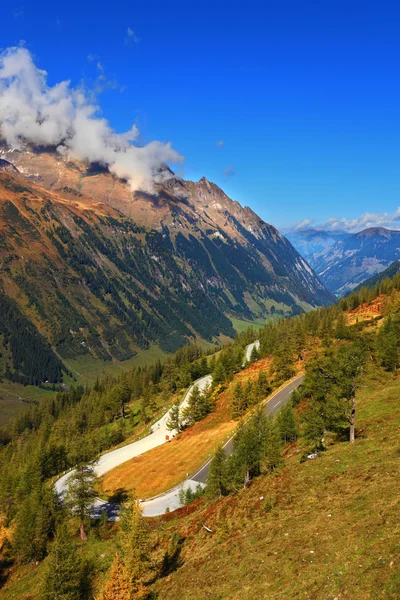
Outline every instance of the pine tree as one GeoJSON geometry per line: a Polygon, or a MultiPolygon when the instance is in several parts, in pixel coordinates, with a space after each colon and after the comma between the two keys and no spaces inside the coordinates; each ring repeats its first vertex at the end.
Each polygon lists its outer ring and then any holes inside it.
{"type": "Polygon", "coordinates": [[[80,535],[82,541],[86,541],[87,537],[85,531],[85,521],[89,518],[93,503],[96,496],[95,485],[96,476],[92,467],[83,466],[79,466],[68,480],[68,489],[65,498],[65,503],[73,515],[78,515],[80,523],[80,535]]]}
{"type": "Polygon", "coordinates": [[[311,401],[309,408],[302,416],[303,430],[302,434],[306,442],[313,444],[318,447],[323,447],[322,440],[325,429],[325,422],[320,409],[316,401],[311,401]]]}
{"type": "Polygon", "coordinates": [[[211,462],[207,481],[206,494],[211,498],[217,498],[227,494],[228,489],[227,482],[227,474],[226,470],[227,460],[227,455],[221,445],[216,451],[214,457],[211,462]]]}
{"type": "Polygon", "coordinates": [[[291,345],[288,341],[284,341],[275,347],[273,351],[273,369],[275,372],[277,381],[284,381],[289,379],[293,376],[295,372],[294,363],[295,361],[291,345]]]}
{"type": "Polygon", "coordinates": [[[125,504],[121,512],[120,527],[120,534],[118,544],[122,562],[128,575],[131,597],[133,599],[145,598],[148,593],[145,583],[144,578],[146,574],[151,566],[150,554],[151,548],[149,534],[149,528],[144,520],[139,506],[134,496],[133,494],[125,504]]]}
{"type": "Polygon", "coordinates": [[[349,336],[349,331],[347,327],[347,323],[346,318],[343,312],[339,312],[337,318],[335,333],[335,337],[339,339],[345,339],[349,336]]]}
{"type": "Polygon", "coordinates": [[[250,357],[250,362],[254,362],[260,359],[260,353],[256,345],[252,349],[250,357]]]}
{"type": "Polygon", "coordinates": [[[194,385],[187,406],[182,411],[182,416],[189,424],[193,424],[194,422],[202,420],[211,410],[211,403],[210,399],[211,395],[211,389],[208,385],[202,392],[197,385],[194,385]]]}
{"type": "Polygon", "coordinates": [[[259,401],[264,399],[271,391],[271,387],[268,381],[265,371],[260,371],[257,379],[256,386],[256,390],[257,400],[259,401]]]}
{"type": "Polygon", "coordinates": [[[234,447],[232,455],[229,460],[228,466],[233,484],[236,486],[240,485],[247,486],[252,477],[258,475],[260,471],[260,454],[261,450],[258,437],[250,422],[239,427],[234,439],[234,447]]]}
{"type": "Polygon", "coordinates": [[[249,378],[244,389],[244,393],[245,403],[246,409],[257,404],[258,400],[256,392],[256,382],[253,383],[249,378]]]}
{"type": "Polygon", "coordinates": [[[79,600],[81,597],[81,590],[82,570],[80,558],[76,551],[75,545],[71,539],[66,524],[61,524],[58,529],[47,561],[45,574],[42,588],[40,596],[40,600],[79,600]]]}
{"type": "Polygon", "coordinates": [[[232,406],[232,415],[234,419],[244,414],[247,408],[247,405],[245,397],[245,393],[242,382],[238,381],[233,387],[232,406]]]}
{"type": "Polygon", "coordinates": [[[48,542],[52,537],[54,533],[56,518],[56,505],[53,491],[49,487],[42,485],[38,485],[29,496],[26,497],[19,511],[16,519],[13,540],[13,553],[19,563],[42,560],[45,556],[48,542]]]}
{"type": "Polygon", "coordinates": [[[279,429],[281,438],[285,443],[289,443],[293,442],[297,439],[298,435],[298,430],[297,426],[295,413],[291,405],[292,404],[288,404],[279,411],[277,418],[277,422],[279,429]]]}
{"type": "Polygon", "coordinates": [[[355,399],[360,377],[367,359],[366,348],[361,341],[356,341],[351,344],[341,347],[337,352],[320,357],[311,363],[306,370],[305,388],[310,394],[313,402],[317,404],[309,418],[313,417],[316,425],[322,426],[321,419],[325,427],[340,431],[345,426],[350,428],[349,442],[353,443],[355,439],[355,422],[356,408],[355,399]]]}
{"type": "Polygon", "coordinates": [[[133,600],[133,592],[129,575],[124,564],[121,559],[118,551],[114,558],[109,575],[97,599],[98,600],[133,600]]]}
{"type": "Polygon", "coordinates": [[[377,355],[380,363],[387,371],[394,371],[399,366],[400,360],[399,342],[400,340],[393,318],[389,316],[380,330],[377,337],[377,355]]]}
{"type": "Polygon", "coordinates": [[[182,425],[180,415],[180,404],[178,401],[174,403],[169,412],[169,417],[167,421],[166,426],[169,431],[176,431],[178,434],[181,430],[182,425]]]}
{"type": "Polygon", "coordinates": [[[282,463],[282,449],[280,433],[278,426],[275,420],[270,417],[267,421],[267,427],[265,436],[264,457],[264,466],[267,471],[273,471],[279,467],[282,463]]]}

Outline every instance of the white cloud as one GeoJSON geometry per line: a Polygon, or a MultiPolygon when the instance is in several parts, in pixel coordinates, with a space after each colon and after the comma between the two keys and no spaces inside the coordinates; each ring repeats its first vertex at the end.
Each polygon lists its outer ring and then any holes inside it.
{"type": "Polygon", "coordinates": [[[159,167],[164,163],[178,163],[184,159],[172,147],[170,143],[154,141],[144,146],[138,146],[139,131],[135,124],[127,132],[118,134],[111,127],[107,120],[99,117],[99,108],[84,90],[71,88],[69,81],[63,81],[53,86],[47,85],[47,72],[36,67],[29,51],[21,46],[8,49],[0,55],[0,134],[12,147],[19,147],[25,141],[37,144],[57,146],[59,152],[85,161],[101,163],[108,166],[111,172],[128,180],[132,190],[152,191],[159,167]]]}
{"type": "Polygon", "coordinates": [[[125,45],[129,45],[133,43],[133,44],[137,44],[141,41],[140,40],[136,35],[134,31],[133,31],[131,27],[128,27],[127,30],[125,40],[125,45]]]}
{"type": "Polygon", "coordinates": [[[234,176],[235,174],[235,173],[234,169],[232,165],[230,165],[223,171],[224,176],[234,176]]]}
{"type": "Polygon", "coordinates": [[[318,230],[339,231],[345,231],[351,233],[355,233],[371,227],[384,227],[390,229],[400,230],[400,207],[393,213],[365,213],[353,219],[339,218],[333,217],[322,223],[317,224],[315,220],[306,219],[293,225],[290,229],[295,230],[299,230],[312,227],[318,230]]]}

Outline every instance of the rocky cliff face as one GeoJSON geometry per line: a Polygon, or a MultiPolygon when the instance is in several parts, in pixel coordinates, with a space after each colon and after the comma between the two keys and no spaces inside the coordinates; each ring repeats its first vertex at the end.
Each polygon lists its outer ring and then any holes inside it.
{"type": "Polygon", "coordinates": [[[351,235],[339,241],[330,248],[310,257],[310,263],[328,289],[338,296],[346,294],[363,282],[384,270],[394,261],[400,257],[400,231],[393,231],[380,227],[375,228],[369,228],[359,233],[351,235]]]}
{"type": "Polygon", "coordinates": [[[197,182],[186,181],[168,172],[162,173],[154,194],[132,193],[124,181],[117,179],[100,166],[66,161],[56,153],[39,149],[11,152],[3,147],[2,157],[19,170],[0,173],[1,282],[4,291],[65,358],[89,351],[95,357],[125,359],[154,342],[165,350],[174,350],[191,338],[215,339],[221,334],[232,336],[234,332],[230,317],[246,318],[267,317],[273,313],[290,314],[332,301],[332,295],[325,289],[306,262],[277,230],[264,222],[251,210],[228,198],[221,189],[204,178],[197,182]]]}

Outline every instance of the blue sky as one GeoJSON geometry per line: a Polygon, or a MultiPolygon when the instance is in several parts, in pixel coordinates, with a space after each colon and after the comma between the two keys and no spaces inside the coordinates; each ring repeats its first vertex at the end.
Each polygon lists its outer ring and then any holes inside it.
{"type": "Polygon", "coordinates": [[[98,100],[104,115],[117,131],[125,131],[136,122],[144,143],[154,139],[170,142],[185,158],[184,177],[197,180],[204,175],[221,186],[233,198],[251,207],[267,221],[281,227],[309,218],[321,223],[332,217],[354,219],[363,213],[394,213],[400,203],[400,85],[399,70],[400,48],[400,8],[397,2],[286,1],[237,3],[231,2],[120,2],[99,4],[92,1],[63,3],[7,2],[2,8],[0,45],[4,49],[24,40],[37,65],[48,72],[50,85],[69,78],[74,87],[84,81],[88,87],[98,87],[100,74],[107,83],[98,100]]]}

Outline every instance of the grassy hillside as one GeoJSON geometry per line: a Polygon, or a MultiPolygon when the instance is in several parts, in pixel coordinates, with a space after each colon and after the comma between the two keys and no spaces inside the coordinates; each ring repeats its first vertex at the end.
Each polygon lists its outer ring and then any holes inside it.
{"type": "MultiPolygon", "coordinates": [[[[153,492],[171,485],[214,447],[214,434],[225,436],[235,417],[239,420],[266,398],[258,393],[278,386],[304,365],[306,374],[302,389],[294,394],[292,404],[271,421],[261,419],[262,411],[240,428],[232,454],[219,474],[222,487],[208,485],[207,494],[175,512],[149,521],[147,533],[140,534],[148,539],[150,560],[135,579],[158,600],[229,600],[259,598],[306,600],[340,599],[395,600],[400,595],[399,496],[400,456],[398,446],[400,415],[400,279],[382,283],[374,299],[371,291],[356,293],[334,306],[290,319],[267,323],[258,333],[261,357],[250,367],[264,376],[259,388],[260,374],[250,385],[240,386],[238,379],[248,377],[248,370],[241,369],[245,344],[254,339],[254,332],[247,331],[216,355],[206,357],[199,348],[184,348],[165,362],[119,376],[102,378],[92,387],[63,393],[1,432],[0,512],[3,517],[1,556],[4,582],[0,598],[44,599],[38,591],[48,563],[54,559],[54,533],[66,525],[90,571],[91,590],[79,600],[96,598],[104,579],[110,580],[109,566],[126,530],[126,523],[122,526],[87,521],[89,543],[78,542],[78,521],[72,512],[47,499],[59,521],[44,521],[40,502],[57,474],[143,432],[153,416],[201,375],[212,371],[218,399],[175,441],[119,468],[109,477],[126,479],[113,481],[114,490],[135,486],[142,496],[144,485],[153,492]],[[350,441],[355,421],[355,442],[350,441]],[[316,451],[313,461],[305,458],[316,451]]],[[[209,472],[216,473],[218,452],[209,472]]]]}
{"type": "MultiPolygon", "coordinates": [[[[247,489],[214,503],[201,500],[179,511],[152,521],[155,563],[159,564],[173,537],[181,539],[175,564],[168,576],[159,578],[152,588],[157,600],[228,600],[262,598],[274,600],[325,600],[329,598],[352,600],[396,600],[400,595],[399,497],[397,484],[400,479],[400,456],[398,446],[398,434],[400,419],[400,378],[373,368],[369,373],[357,397],[358,415],[357,440],[352,448],[348,442],[327,442],[327,450],[315,461],[300,462],[300,447],[293,446],[287,451],[284,467],[275,475],[259,478],[247,489]],[[203,524],[213,531],[209,534],[203,524]]],[[[44,565],[28,565],[15,572],[0,594],[3,600],[33,600],[37,596],[44,565]]],[[[101,580],[115,550],[113,534],[106,540],[98,540],[94,534],[87,544],[81,544],[80,552],[94,560],[98,570],[97,579],[101,580]]]]}
{"type": "Polygon", "coordinates": [[[288,451],[285,467],[275,476],[257,479],[251,487],[210,506],[201,501],[189,516],[173,514],[167,519],[160,519],[157,527],[160,537],[160,549],[167,543],[170,536],[179,532],[183,540],[178,569],[166,578],[159,580],[155,586],[159,599],[228,600],[262,598],[274,599],[323,600],[334,598],[354,600],[396,599],[400,597],[399,495],[397,483],[400,479],[400,457],[398,443],[400,416],[400,379],[375,370],[370,373],[357,399],[359,415],[357,442],[352,448],[348,442],[329,444],[327,450],[318,459],[301,463],[295,446],[288,451]],[[203,523],[213,531],[209,534],[202,528],[203,523]]]}

